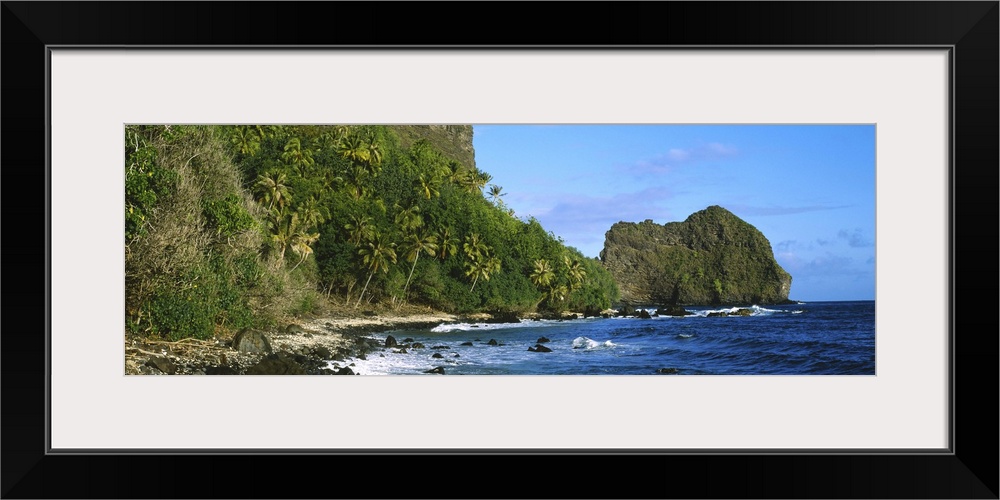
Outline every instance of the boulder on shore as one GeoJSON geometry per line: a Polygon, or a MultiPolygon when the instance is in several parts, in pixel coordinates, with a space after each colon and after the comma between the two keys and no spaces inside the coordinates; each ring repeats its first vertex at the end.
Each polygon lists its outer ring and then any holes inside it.
{"type": "Polygon", "coordinates": [[[258,330],[244,329],[238,333],[233,337],[232,344],[233,349],[241,353],[252,354],[271,354],[273,350],[267,335],[258,330]]]}
{"type": "Polygon", "coordinates": [[[305,375],[306,371],[293,355],[283,352],[271,354],[262,359],[258,364],[248,369],[245,373],[248,375],[305,375]]]}

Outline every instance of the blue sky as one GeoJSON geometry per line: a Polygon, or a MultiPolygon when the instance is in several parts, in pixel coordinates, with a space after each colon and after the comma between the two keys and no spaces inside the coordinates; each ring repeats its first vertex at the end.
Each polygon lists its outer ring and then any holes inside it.
{"type": "Polygon", "coordinates": [[[793,276],[790,298],[807,301],[834,300],[870,300],[875,299],[875,126],[869,125],[473,125],[476,166],[494,176],[491,183],[503,187],[503,200],[521,219],[533,215],[546,228],[589,257],[597,257],[603,246],[605,232],[617,221],[638,222],[649,218],[659,224],[686,219],[692,213],[718,204],[759,229],[770,242],[778,263],[793,276]]]}

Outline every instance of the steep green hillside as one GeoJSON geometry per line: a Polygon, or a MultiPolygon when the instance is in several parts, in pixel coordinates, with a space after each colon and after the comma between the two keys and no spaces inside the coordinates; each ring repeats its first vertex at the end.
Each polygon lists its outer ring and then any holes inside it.
{"type": "Polygon", "coordinates": [[[600,255],[604,265],[613,275],[621,290],[623,302],[633,305],[704,304],[754,304],[777,303],[787,300],[792,277],[780,267],[774,259],[770,243],[756,228],[719,206],[711,206],[690,216],[684,221],[658,225],[649,220],[641,223],[616,222],[606,234],[605,248],[600,255]]]}
{"type": "Polygon", "coordinates": [[[600,311],[619,299],[615,283],[598,260],[587,258],[541,227],[535,219],[519,220],[496,198],[490,202],[484,195],[492,177],[475,167],[471,126],[308,126],[128,126],[125,134],[126,150],[126,322],[129,333],[175,339],[187,337],[208,338],[213,332],[269,324],[287,316],[320,311],[326,302],[362,311],[369,306],[423,305],[451,312],[522,312],[563,309],[600,311]]]}

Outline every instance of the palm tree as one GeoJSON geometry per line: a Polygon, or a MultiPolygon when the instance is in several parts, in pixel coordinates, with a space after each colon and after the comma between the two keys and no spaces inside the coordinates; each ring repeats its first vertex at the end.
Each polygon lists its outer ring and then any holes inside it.
{"type": "Polygon", "coordinates": [[[307,171],[314,163],[311,150],[307,148],[303,149],[299,138],[293,136],[286,144],[283,152],[281,156],[282,160],[291,165],[304,177],[307,171]]]}
{"type": "Polygon", "coordinates": [[[475,187],[475,190],[481,192],[484,187],[492,180],[492,176],[488,173],[477,169],[473,169],[470,173],[471,184],[475,187]]]}
{"type": "Polygon", "coordinates": [[[356,133],[343,136],[338,146],[337,150],[340,155],[357,165],[363,165],[372,175],[377,174],[381,165],[383,156],[379,145],[375,140],[374,136],[370,135],[364,138],[356,133]]]}
{"type": "Polygon", "coordinates": [[[586,272],[580,261],[576,260],[571,261],[569,257],[563,256],[564,262],[566,267],[571,281],[570,290],[574,291],[580,288],[586,276],[586,272]]]}
{"type": "Polygon", "coordinates": [[[368,155],[369,157],[367,162],[369,166],[373,168],[373,173],[377,173],[382,162],[383,156],[379,145],[373,136],[368,136],[368,155]]]}
{"type": "Polygon", "coordinates": [[[319,239],[320,235],[319,233],[309,233],[298,229],[292,236],[290,241],[293,252],[300,255],[300,261],[289,271],[294,271],[307,257],[313,253],[311,245],[319,239]]]}
{"type": "Polygon", "coordinates": [[[448,226],[438,230],[437,237],[439,244],[438,249],[439,247],[438,257],[443,260],[447,258],[450,255],[457,253],[457,241],[451,233],[451,230],[448,226]]]}
{"type": "Polygon", "coordinates": [[[551,288],[549,293],[550,299],[558,303],[562,303],[566,298],[568,294],[568,289],[565,285],[560,284],[551,288]]]}
{"type": "Polygon", "coordinates": [[[246,156],[254,156],[260,149],[260,138],[253,128],[246,126],[236,126],[233,131],[230,137],[230,141],[240,153],[246,156]]]}
{"type": "Polygon", "coordinates": [[[286,207],[276,207],[271,210],[269,220],[270,238],[272,242],[279,251],[279,261],[284,263],[284,254],[288,246],[292,245],[293,237],[299,231],[300,221],[297,213],[290,213],[286,207]]]}
{"type": "Polygon", "coordinates": [[[408,289],[408,285],[412,277],[418,257],[422,253],[427,253],[433,256],[437,249],[436,238],[434,235],[428,235],[418,231],[412,233],[408,234],[404,241],[404,244],[407,251],[406,259],[412,261],[411,271],[404,286],[404,299],[408,289]]]}
{"type": "Polygon", "coordinates": [[[502,192],[502,187],[495,184],[491,184],[488,194],[492,202],[498,206],[503,206],[504,202],[501,198],[507,194],[502,192]]]}
{"type": "Polygon", "coordinates": [[[380,270],[384,273],[388,273],[388,267],[390,263],[395,264],[397,259],[394,248],[394,244],[388,243],[384,240],[381,234],[374,232],[371,238],[367,240],[365,245],[358,251],[364,262],[370,270],[370,274],[355,306],[357,308],[366,291],[371,279],[375,273],[380,270]]]}
{"type": "Polygon", "coordinates": [[[361,240],[371,239],[374,235],[374,230],[371,217],[362,215],[352,214],[349,221],[345,227],[349,234],[348,240],[355,245],[360,245],[361,240]]]}
{"type": "Polygon", "coordinates": [[[327,220],[330,215],[329,210],[319,202],[318,198],[314,195],[309,198],[298,210],[303,226],[308,227],[318,226],[327,220]]]}
{"type": "Polygon", "coordinates": [[[423,226],[423,219],[420,213],[421,211],[420,207],[416,204],[404,209],[397,202],[395,208],[399,211],[395,217],[394,222],[404,231],[413,231],[423,226]]]}
{"type": "Polygon", "coordinates": [[[432,198],[432,196],[440,196],[440,192],[438,187],[440,184],[440,179],[437,177],[426,178],[424,174],[420,174],[415,184],[416,184],[418,193],[423,196],[428,200],[432,198]]]}
{"type": "Polygon", "coordinates": [[[534,269],[530,276],[530,278],[535,285],[539,287],[547,287],[551,282],[554,277],[554,273],[548,261],[544,259],[539,259],[534,261],[534,269]]]}
{"type": "Polygon", "coordinates": [[[479,258],[466,263],[466,276],[475,278],[469,291],[472,292],[480,278],[488,282],[491,276],[500,270],[501,263],[498,258],[485,254],[479,258]]]}
{"type": "Polygon", "coordinates": [[[288,179],[285,173],[276,171],[272,171],[265,174],[259,175],[255,187],[257,192],[261,194],[260,201],[268,202],[268,211],[272,210],[276,203],[279,207],[283,207],[291,200],[291,193],[292,189],[287,185],[288,179]]]}
{"type": "Polygon", "coordinates": [[[349,134],[343,136],[337,147],[337,152],[343,157],[354,162],[367,162],[370,156],[366,145],[361,139],[359,135],[355,134],[349,134]]]}
{"type": "Polygon", "coordinates": [[[485,253],[488,249],[485,244],[482,242],[478,233],[473,233],[465,238],[465,241],[463,245],[464,254],[471,260],[476,260],[485,253]]]}

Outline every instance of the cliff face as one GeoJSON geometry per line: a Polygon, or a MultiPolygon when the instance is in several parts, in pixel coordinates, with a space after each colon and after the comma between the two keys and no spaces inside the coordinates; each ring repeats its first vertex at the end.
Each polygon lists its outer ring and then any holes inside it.
{"type": "Polygon", "coordinates": [[[423,139],[452,159],[459,162],[464,166],[470,168],[475,167],[475,162],[473,144],[473,125],[395,125],[389,127],[398,134],[401,146],[405,149],[410,147],[416,141],[423,139]]]}
{"type": "Polygon", "coordinates": [[[622,302],[628,305],[709,304],[773,304],[787,300],[792,277],[775,262],[770,243],[759,230],[722,207],[712,206],[689,216],[685,221],[657,225],[650,220],[640,223],[618,222],[607,233],[601,260],[617,282],[622,294],[622,302]]]}

